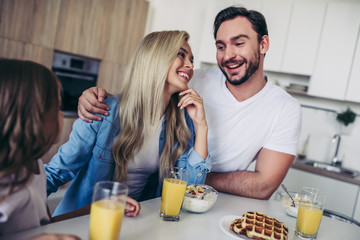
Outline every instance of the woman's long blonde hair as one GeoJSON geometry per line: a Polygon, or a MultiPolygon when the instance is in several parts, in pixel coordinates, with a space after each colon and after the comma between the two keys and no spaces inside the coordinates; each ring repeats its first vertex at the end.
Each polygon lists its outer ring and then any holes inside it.
{"type": "Polygon", "coordinates": [[[56,141],[57,135],[59,129],[58,114],[60,103],[59,97],[61,86],[55,75],[47,68],[39,64],[29,61],[4,59],[0,59],[0,95],[1,99],[0,104],[0,179],[12,179],[12,181],[6,182],[1,182],[1,186],[8,189],[7,194],[0,196],[0,201],[15,191],[20,190],[27,182],[33,173],[38,169],[34,167],[34,161],[43,156],[50,148],[52,144],[56,141]],[[52,124],[50,131],[44,127],[45,121],[52,124]]]}
{"type": "Polygon", "coordinates": [[[180,110],[177,106],[178,100],[178,94],[173,94],[166,109],[164,109],[164,90],[168,72],[180,49],[184,41],[188,41],[189,37],[188,33],[184,31],[164,31],[151,33],[142,40],[135,53],[131,61],[124,78],[122,89],[120,93],[120,106],[119,115],[121,128],[121,132],[115,139],[112,150],[116,165],[114,179],[121,181],[126,179],[127,175],[127,166],[129,162],[141,148],[147,138],[152,136],[162,117],[165,110],[166,128],[166,139],[164,147],[160,157],[159,174],[161,179],[166,167],[173,166],[177,158],[183,154],[187,147],[187,142],[190,137],[190,132],[186,124],[184,110],[180,110]],[[173,149],[176,142],[180,143],[173,149]]]}

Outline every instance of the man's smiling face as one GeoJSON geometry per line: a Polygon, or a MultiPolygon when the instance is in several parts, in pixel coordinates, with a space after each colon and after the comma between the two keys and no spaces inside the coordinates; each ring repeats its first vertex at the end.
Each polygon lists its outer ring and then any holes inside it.
{"type": "Polygon", "coordinates": [[[245,82],[258,70],[260,62],[260,49],[257,34],[253,29],[251,23],[244,17],[236,17],[236,18],[223,22],[220,26],[217,33],[216,38],[217,55],[216,56],[219,67],[226,77],[228,82],[233,85],[239,85],[245,82]]]}

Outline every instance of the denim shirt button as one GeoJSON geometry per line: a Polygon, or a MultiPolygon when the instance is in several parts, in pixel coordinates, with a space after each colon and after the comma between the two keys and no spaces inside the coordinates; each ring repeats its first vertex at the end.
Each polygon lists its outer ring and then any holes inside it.
{"type": "Polygon", "coordinates": [[[202,177],[203,174],[200,172],[196,175],[199,177],[202,177]]]}

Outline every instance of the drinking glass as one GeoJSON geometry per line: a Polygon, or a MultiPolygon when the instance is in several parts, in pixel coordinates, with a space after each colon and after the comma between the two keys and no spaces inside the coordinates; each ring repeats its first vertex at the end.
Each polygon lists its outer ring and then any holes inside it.
{"type": "Polygon", "coordinates": [[[125,208],[126,200],[128,193],[128,187],[124,184],[112,181],[101,181],[95,184],[93,193],[92,197],[92,201],[90,213],[90,231],[89,229],[90,240],[117,240],[119,237],[122,222],[125,208]]]}
{"type": "Polygon", "coordinates": [[[326,198],[326,194],[318,189],[306,187],[304,187],[301,192],[300,201],[297,218],[296,227],[296,234],[301,237],[305,239],[316,239],[318,232],[319,227],[323,213],[326,198]]]}
{"type": "Polygon", "coordinates": [[[184,196],[188,179],[189,174],[187,170],[183,168],[172,167],[165,169],[164,178],[162,192],[161,200],[160,213],[160,217],[165,221],[179,221],[180,217],[179,218],[180,211],[184,196]]]}

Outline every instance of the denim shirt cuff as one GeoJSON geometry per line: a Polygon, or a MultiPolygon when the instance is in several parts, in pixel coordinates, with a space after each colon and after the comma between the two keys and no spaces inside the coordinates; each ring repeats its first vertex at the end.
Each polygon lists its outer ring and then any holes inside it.
{"type": "Polygon", "coordinates": [[[193,147],[189,150],[188,155],[188,161],[191,166],[195,167],[198,165],[199,165],[203,164],[205,168],[206,172],[210,172],[212,165],[210,155],[208,154],[206,159],[204,159],[195,151],[193,147]]]}

